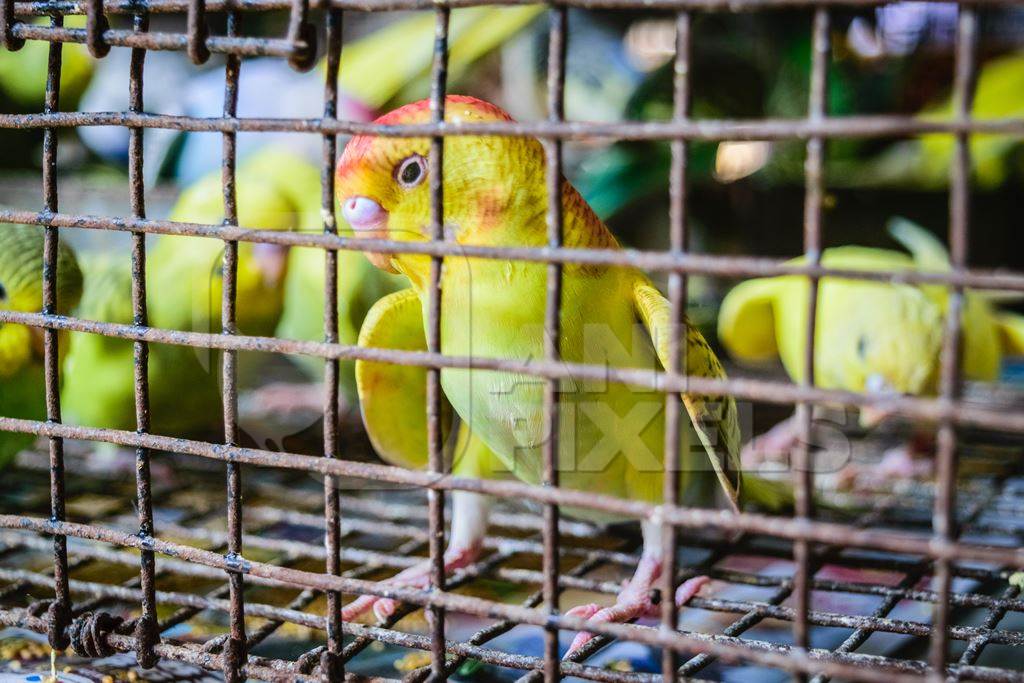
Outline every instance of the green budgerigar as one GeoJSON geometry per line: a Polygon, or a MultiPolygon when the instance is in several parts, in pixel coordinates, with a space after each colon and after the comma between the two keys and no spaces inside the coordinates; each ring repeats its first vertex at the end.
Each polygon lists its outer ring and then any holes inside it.
{"type": "MultiPolygon", "coordinates": [[[[562,487],[651,502],[662,501],[665,442],[665,395],[615,382],[569,378],[561,381],[558,465],[562,487]]],[[[444,216],[446,239],[458,245],[539,247],[547,244],[544,154],[539,141],[529,138],[455,136],[444,139],[444,216]]],[[[441,350],[445,355],[496,358],[522,362],[543,358],[547,268],[544,264],[494,259],[445,257],[441,274],[441,350]]],[[[566,361],[657,372],[669,358],[669,303],[641,271],[631,267],[565,264],[559,345],[566,361]]],[[[511,476],[533,484],[542,481],[544,432],[543,380],[520,373],[447,368],[440,370],[446,409],[461,422],[451,455],[454,474],[485,478],[511,476]]],[[[337,190],[346,219],[359,235],[417,242],[430,238],[429,140],[362,136],[349,141],[337,170],[337,190]]],[[[740,438],[735,401],[688,393],[682,395],[683,433],[679,470],[683,501],[692,505],[735,504],[755,491],[737,469],[740,438]]],[[[399,466],[423,468],[427,461],[424,409],[425,370],[359,361],[356,372],[364,423],[382,458],[399,466]]],[[[412,287],[384,298],[370,311],[359,338],[362,346],[419,350],[426,348],[424,323],[429,291],[430,258],[423,255],[367,253],[373,264],[406,277],[412,287]]],[[[644,553],[635,575],[612,608],[584,604],[571,613],[596,621],[625,621],[651,612],[650,589],[661,572],[663,557],[658,526],[644,521],[644,553]]],[[[447,571],[464,565],[478,555],[487,527],[487,502],[479,495],[457,491],[453,497],[452,530],[446,560],[447,571]]],[[[562,180],[565,246],[618,249],[618,242],[571,185],[562,180]]],[[[447,122],[510,121],[506,111],[472,97],[449,96],[446,101],[447,122]]],[[[686,327],[688,373],[714,378],[725,377],[721,364],[699,331],[686,327]]],[[[377,120],[377,124],[414,124],[429,121],[429,103],[422,101],[399,108],[377,120]]],[[[373,605],[379,615],[391,612],[392,602],[364,596],[345,608],[345,617],[353,618],[373,605]]],[[[429,571],[423,566],[404,571],[394,581],[425,585],[429,571]]],[[[615,517],[592,510],[562,508],[565,513],[605,522],[615,517]]],[[[676,598],[684,602],[700,588],[702,579],[685,582],[676,598]]],[[[578,648],[589,636],[581,634],[572,647],[578,648]]]]}
{"type": "MultiPolygon", "coordinates": [[[[949,301],[948,288],[941,285],[917,285],[823,277],[819,288],[814,347],[815,385],[822,388],[888,395],[931,395],[937,390],[944,317],[949,301]]],[[[719,313],[719,337],[732,356],[741,361],[755,363],[779,358],[793,381],[803,381],[807,330],[808,281],[797,275],[747,280],[731,290],[724,300],[719,313]]],[[[1024,353],[1024,317],[1000,310],[985,292],[967,290],[963,312],[963,374],[968,379],[987,381],[998,379],[1003,355],[1024,353]]],[[[932,234],[905,219],[893,219],[889,232],[911,253],[858,246],[837,247],[824,250],[821,265],[842,270],[865,271],[883,270],[941,272],[950,270],[948,252],[932,234]]],[[[781,423],[748,446],[748,453],[786,453],[795,445],[798,433],[794,419],[781,423]]],[[[876,425],[887,413],[866,408],[860,412],[863,426],[876,425]]]]}
{"type": "MultiPolygon", "coordinates": [[[[920,136],[894,142],[875,157],[864,162],[838,163],[829,178],[848,185],[891,188],[909,186],[931,189],[946,187],[949,181],[949,171],[955,152],[955,136],[941,133],[927,133],[920,136]]],[[[987,58],[980,63],[973,95],[970,115],[977,120],[1011,120],[1024,114],[1024,103],[1019,95],[1024,85],[1024,52],[1018,51],[987,58]]],[[[1020,149],[1020,137],[1009,132],[1005,134],[990,133],[971,135],[969,143],[972,181],[980,188],[993,189],[1005,184],[1008,179],[1019,178],[1020,166],[1015,160],[1015,151],[1020,149]]],[[[923,121],[948,123],[955,118],[954,100],[950,94],[925,107],[917,116],[923,121]]]]}
{"type": "MultiPolygon", "coordinates": [[[[219,332],[221,328],[222,266],[224,243],[215,239],[164,235],[155,240],[147,256],[147,288],[149,324],[154,327],[195,332],[219,332]]],[[[212,432],[220,428],[221,412],[219,356],[212,350],[152,343],[149,358],[150,396],[152,430],[157,433],[175,435],[212,432]]],[[[83,425],[122,429],[135,429],[132,344],[121,339],[74,332],[71,341],[62,400],[68,417],[83,425]]],[[[283,185],[290,173],[309,164],[286,150],[266,147],[238,167],[236,185],[239,224],[247,228],[286,231],[298,229],[302,212],[283,185]]],[[[236,323],[240,334],[271,336],[279,320],[284,302],[284,280],[288,265],[286,246],[238,242],[236,323]]],[[[86,284],[81,309],[81,317],[125,324],[132,323],[130,264],[123,258],[117,261],[106,255],[94,255],[84,261],[86,284]]],[[[169,218],[176,221],[216,224],[224,219],[220,171],[198,181],[182,193],[169,218]]]]}
{"type": "MultiPolygon", "coordinates": [[[[5,95],[23,108],[38,111],[44,101],[50,43],[29,39],[18,51],[0,50],[0,94],[5,95]]],[[[61,103],[72,110],[91,81],[96,63],[84,44],[68,43],[63,45],[60,83],[61,103]]],[[[83,15],[67,15],[63,21],[64,28],[84,29],[86,21],[83,15]]],[[[36,25],[49,25],[49,17],[38,17],[30,21],[36,25]]]]}
{"type": "MultiPolygon", "coordinates": [[[[0,322],[0,416],[37,420],[46,419],[43,348],[43,329],[17,324],[0,322]]],[[[21,312],[40,312],[43,305],[43,283],[44,237],[42,229],[38,227],[0,224],[0,309],[21,312]]],[[[68,314],[77,304],[82,292],[82,276],[74,252],[62,241],[58,249],[56,281],[57,291],[57,314],[68,314]]],[[[34,436],[0,431],[0,467],[4,466],[21,450],[31,445],[34,436]]],[[[67,347],[66,334],[61,334],[57,345],[62,354],[67,347]]]]}

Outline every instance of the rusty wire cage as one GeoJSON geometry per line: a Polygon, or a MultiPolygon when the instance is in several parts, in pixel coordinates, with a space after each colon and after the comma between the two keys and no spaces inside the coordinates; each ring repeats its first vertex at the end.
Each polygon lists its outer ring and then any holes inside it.
{"type": "Polygon", "coordinates": [[[959,342],[964,288],[1024,292],[1024,274],[968,269],[969,137],[979,133],[1024,134],[1023,119],[978,120],[971,115],[979,15],[990,3],[959,3],[955,45],[954,118],[945,122],[891,115],[836,117],[828,115],[826,79],[831,13],[836,5],[876,5],[872,0],[574,0],[549,5],[548,119],[537,123],[444,123],[450,8],[483,3],[416,0],[84,0],[2,0],[0,34],[9,50],[30,39],[50,43],[45,108],[41,114],[0,114],[0,127],[44,129],[43,209],[0,211],[0,221],[38,226],[45,232],[44,307],[39,313],[0,312],[0,322],[36,326],[45,331],[47,421],[0,418],[0,429],[36,434],[49,440],[49,514],[0,514],[5,554],[53,545],[53,572],[3,568],[1,623],[47,633],[51,646],[97,656],[133,651],[144,668],[164,658],[222,671],[227,679],[341,679],[353,657],[375,641],[431,652],[430,664],[409,674],[410,680],[446,678],[469,658],[553,680],[563,676],[622,681],[700,677],[710,664],[753,665],[815,680],[1023,680],[1022,670],[977,664],[987,646],[1008,646],[1024,657],[1024,632],[998,627],[1008,612],[1024,613],[1024,601],[1006,581],[1007,572],[1024,566],[1024,486],[1008,475],[957,496],[957,430],[968,426],[1024,434],[1024,412],[963,401],[960,394],[959,342]],[[791,518],[681,507],[672,483],[658,506],[559,488],[553,442],[546,447],[545,485],[461,479],[443,472],[438,416],[440,367],[511,370],[545,379],[547,420],[557,420],[556,384],[563,376],[607,378],[659,389],[671,405],[681,389],[796,406],[803,433],[809,435],[813,404],[868,405],[883,399],[803,385],[751,379],[708,380],[671,366],[657,375],[560,363],[557,338],[563,263],[622,264],[667,273],[674,320],[683,319],[688,274],[729,276],[804,275],[812,280],[806,366],[811,369],[817,282],[822,276],[942,284],[951,288],[938,398],[885,398],[887,408],[939,425],[936,494],[884,503],[852,523],[825,521],[813,513],[808,446],[794,453],[796,512],[791,518]],[[440,353],[439,265],[456,251],[442,239],[442,136],[469,134],[536,136],[545,144],[548,196],[559,194],[563,141],[588,137],[671,140],[671,247],[666,253],[563,248],[561,204],[549,202],[547,248],[458,247],[461,256],[539,261],[548,265],[547,358],[530,362],[446,356],[440,353]],[[915,135],[942,132],[956,139],[949,194],[949,236],[953,267],[949,273],[838,272],[821,267],[824,149],[829,138],[915,135]],[[691,140],[806,140],[803,266],[765,258],[700,255],[687,249],[687,145],[691,140]],[[705,12],[770,11],[787,6],[813,11],[810,95],[806,117],[793,120],[697,120],[690,117],[691,14],[705,12]],[[675,16],[674,116],[667,122],[601,124],[566,121],[563,113],[568,7],[665,11],[675,16]],[[588,546],[598,532],[559,520],[560,505],[607,511],[638,519],[658,516],[670,530],[663,595],[695,572],[768,590],[762,598],[745,601],[696,598],[691,605],[735,616],[718,634],[677,629],[677,608],[665,600],[661,627],[587,623],[559,612],[559,594],[570,587],[614,594],[617,584],[588,576],[600,566],[630,568],[636,548],[588,546]],[[433,10],[436,17],[430,124],[378,127],[337,118],[337,84],[343,11],[433,10]],[[339,134],[431,137],[432,242],[355,241],[336,230],[333,173],[339,134]],[[338,361],[354,357],[429,367],[430,472],[346,460],[338,425],[338,361]],[[378,351],[343,345],[337,342],[337,249],[422,253],[432,257],[434,297],[428,318],[428,352],[378,351]],[[323,458],[242,447],[237,440],[236,353],[249,350],[323,357],[325,366],[323,458]],[[323,234],[278,233],[238,225],[234,181],[237,134],[252,131],[291,131],[323,136],[323,234]],[[327,271],[324,343],[239,335],[235,325],[235,267],[239,240],[323,248],[327,271]],[[223,331],[219,335],[159,329],[147,325],[146,234],[186,235],[224,241],[223,331]],[[142,138],[152,127],[221,133],[225,225],[190,224],[146,218],[142,138]],[[62,425],[58,386],[59,330],[76,330],[134,341],[137,432],[62,425]],[[216,444],[149,434],[147,361],[150,342],[222,350],[225,440],[216,444]],[[130,232],[134,325],[116,325],[56,315],[55,260],[62,227],[130,232]],[[57,134],[61,128],[100,125],[128,127],[131,216],[97,217],[59,212],[57,134]],[[137,533],[127,532],[99,514],[81,523],[68,522],[64,439],[102,441],[136,449],[137,533]],[[322,118],[259,119],[236,116],[241,57],[271,55],[308,69],[317,55],[315,21],[325,22],[327,63],[322,118]],[[144,64],[148,50],[180,50],[200,64],[213,53],[227,54],[223,117],[201,119],[142,111],[144,64]],[[227,533],[204,532],[197,520],[226,514],[214,505],[162,530],[154,522],[154,496],[170,495],[153,485],[149,462],[153,450],[224,463],[227,471],[227,533]],[[490,555],[447,581],[443,574],[444,492],[467,490],[542,504],[542,517],[499,515],[490,555]],[[114,47],[131,49],[128,111],[88,113],[60,111],[61,49],[64,42],[84,43],[97,58],[114,47]],[[241,466],[271,470],[283,482],[296,471],[325,475],[323,507],[284,511],[242,507],[241,466]],[[633,641],[662,649],[662,674],[613,671],[586,661],[612,639],[633,641]],[[409,484],[427,495],[428,507],[386,508],[340,494],[336,478],[409,484]],[[291,660],[248,654],[285,622],[325,633],[323,644],[291,660]],[[342,593],[389,595],[409,605],[377,627],[341,622],[342,593]],[[433,563],[432,590],[398,588],[370,580],[371,568],[407,566],[407,555],[425,549],[433,563]],[[490,573],[538,589],[515,606],[453,592],[459,585],[490,573]],[[206,609],[228,613],[230,633],[197,645],[160,634],[206,609]],[[715,566],[725,556],[745,552],[793,559],[793,576],[771,578],[715,566]],[[908,659],[857,652],[876,633],[903,634],[930,641],[926,654],[908,659]],[[545,630],[542,657],[505,652],[488,643],[519,624],[545,630]],[[875,596],[878,602],[869,613],[855,617],[812,607],[811,596],[827,592],[875,596]],[[282,38],[245,37],[239,27],[244,13],[288,12],[287,32],[282,38]],[[897,582],[868,584],[816,576],[826,562],[895,572],[897,582]],[[123,584],[71,578],[75,570],[99,559],[139,570],[123,584]],[[445,611],[497,620],[465,640],[446,639],[445,611]],[[227,578],[227,585],[206,593],[156,589],[161,576],[227,578]],[[558,632],[584,628],[601,635],[569,661],[559,661],[558,632]],[[394,553],[374,553],[351,546],[344,539],[370,527],[394,538],[394,553]],[[792,623],[792,645],[743,635],[766,619],[792,623]],[[288,586],[296,594],[288,605],[264,605],[246,595],[247,586],[288,586]],[[261,532],[283,519],[315,531],[311,542],[286,541],[261,532]],[[431,615],[429,636],[395,630],[397,620],[421,606],[431,615]],[[183,33],[149,32],[148,17],[158,12],[188,15],[183,33]],[[908,599],[929,605],[932,622],[889,618],[895,606],[908,599]],[[811,647],[812,626],[847,629],[837,648],[811,647]],[[960,541],[960,535],[1001,524],[1009,540],[1002,544],[960,541]],[[677,566],[678,529],[687,529],[686,544],[706,552],[693,566],[677,566]],[[31,587],[53,590],[53,597],[18,606],[9,601],[31,587]],[[516,551],[543,558],[540,571],[506,565],[516,551]],[[225,35],[207,35],[206,13],[226,15],[225,35]],[[984,610],[980,625],[957,624],[956,609],[984,610]],[[107,14],[133,16],[132,29],[110,29],[107,14]],[[111,604],[133,606],[139,613],[127,622],[112,615],[111,604]],[[1003,589],[956,591],[956,578],[1003,589]],[[83,13],[85,29],[63,28],[64,15],[83,13]],[[279,553],[272,562],[246,558],[249,549],[279,553]],[[29,16],[50,16],[49,27],[23,22],[29,16]],[[323,615],[304,609],[326,595],[323,615]],[[170,617],[158,618],[159,604],[178,608],[170,617]],[[965,646],[951,660],[952,642],[965,646]]]}

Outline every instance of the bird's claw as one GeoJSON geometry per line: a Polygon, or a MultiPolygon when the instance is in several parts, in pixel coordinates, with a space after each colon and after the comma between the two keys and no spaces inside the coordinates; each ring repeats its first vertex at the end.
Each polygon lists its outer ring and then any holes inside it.
{"type": "MultiPolygon", "coordinates": [[[[397,610],[397,602],[391,599],[372,595],[363,595],[342,609],[342,620],[348,622],[353,621],[372,609],[378,621],[386,621],[397,610]]],[[[402,583],[403,587],[423,587],[410,584],[402,583]]]]}
{"type": "MultiPolygon", "coordinates": [[[[371,609],[379,621],[383,622],[393,616],[398,609],[400,601],[376,595],[362,595],[342,609],[342,621],[353,621],[371,609]]],[[[430,586],[431,566],[429,562],[423,562],[408,568],[382,583],[389,586],[424,589],[430,586]]],[[[445,574],[448,575],[471,564],[480,555],[480,545],[471,548],[448,551],[445,555],[445,574]]]]}
{"type": "Polygon", "coordinates": [[[374,606],[373,605],[377,596],[362,595],[357,598],[352,602],[342,608],[341,615],[342,620],[346,622],[352,622],[374,606]]]}
{"type": "MultiPolygon", "coordinates": [[[[630,585],[621,593],[615,605],[603,608],[594,603],[574,607],[566,612],[566,616],[576,617],[599,623],[623,623],[645,617],[656,617],[660,612],[659,603],[651,598],[652,590],[639,590],[643,586],[630,585]]],[[[697,576],[686,581],[678,587],[674,600],[679,607],[685,605],[710,579],[705,576],[697,576]]],[[[577,634],[564,657],[568,658],[594,637],[593,633],[583,631],[577,634]]]]}
{"type": "Polygon", "coordinates": [[[838,481],[838,488],[845,490],[862,491],[871,491],[895,484],[931,478],[934,474],[934,458],[912,441],[905,444],[886,450],[880,462],[868,464],[857,462],[850,463],[839,472],[838,481]]]}
{"type": "MultiPolygon", "coordinates": [[[[624,602],[617,602],[614,606],[602,608],[594,603],[570,610],[567,615],[580,617],[592,622],[602,623],[615,622],[627,622],[647,615],[654,611],[653,603],[649,599],[624,602]]],[[[576,635],[565,656],[566,659],[582,647],[596,635],[582,630],[576,635]]]]}
{"type": "Polygon", "coordinates": [[[791,452],[800,442],[800,432],[794,418],[790,417],[776,425],[766,432],[754,438],[742,448],[740,457],[743,469],[757,471],[764,463],[772,463],[785,462],[791,452]]]}

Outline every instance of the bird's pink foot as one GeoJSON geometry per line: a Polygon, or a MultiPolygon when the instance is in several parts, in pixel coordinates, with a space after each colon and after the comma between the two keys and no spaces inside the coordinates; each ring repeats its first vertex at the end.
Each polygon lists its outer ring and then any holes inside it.
{"type": "MultiPolygon", "coordinates": [[[[641,561],[634,576],[626,585],[617,598],[615,605],[608,607],[603,607],[593,603],[576,607],[569,610],[566,615],[585,619],[595,622],[607,622],[623,623],[644,617],[656,617],[660,612],[658,605],[652,599],[654,585],[661,573],[662,565],[660,559],[645,557],[641,561]]],[[[686,581],[678,587],[675,597],[676,604],[682,606],[698,593],[703,585],[710,580],[707,576],[699,576],[686,581]]],[[[565,656],[568,657],[593,638],[594,634],[587,632],[579,632],[575,638],[565,656]]]]}
{"type": "Polygon", "coordinates": [[[911,444],[887,450],[878,466],[880,474],[886,477],[898,477],[906,479],[925,478],[932,476],[933,470],[933,462],[931,458],[920,457],[921,453],[911,444]]]}
{"type": "Polygon", "coordinates": [[[741,462],[744,470],[757,470],[764,462],[786,462],[792,450],[798,445],[800,437],[797,423],[795,417],[791,417],[779,423],[763,434],[756,437],[744,446],[741,452],[741,462]]]}
{"type": "Polygon", "coordinates": [[[704,576],[698,576],[687,580],[677,588],[675,599],[676,605],[681,607],[687,604],[689,600],[698,594],[703,586],[710,581],[710,577],[704,576]]]}
{"type": "MultiPolygon", "coordinates": [[[[342,609],[342,621],[352,621],[371,609],[379,620],[383,621],[395,613],[400,601],[373,595],[362,595],[342,609]]],[[[424,589],[430,586],[431,567],[429,562],[423,562],[408,568],[384,582],[388,585],[424,589]]],[[[445,563],[444,568],[446,576],[473,563],[480,555],[481,547],[478,545],[472,548],[460,549],[450,549],[445,554],[445,563]]]]}
{"type": "Polygon", "coordinates": [[[933,445],[916,437],[905,444],[886,450],[881,460],[870,465],[859,463],[852,463],[840,472],[839,488],[857,491],[869,491],[884,487],[890,486],[895,482],[905,482],[913,480],[928,479],[934,475],[933,445]]]}

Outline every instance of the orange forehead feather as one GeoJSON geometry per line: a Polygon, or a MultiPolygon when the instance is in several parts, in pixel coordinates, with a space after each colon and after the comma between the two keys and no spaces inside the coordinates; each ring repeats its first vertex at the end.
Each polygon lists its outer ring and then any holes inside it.
{"type": "MultiPolygon", "coordinates": [[[[487,121],[512,121],[512,117],[501,108],[488,102],[471,96],[455,95],[448,95],[445,100],[446,120],[457,118],[464,120],[487,121]]],[[[425,99],[419,101],[405,105],[383,115],[374,121],[375,124],[385,125],[424,123],[430,120],[430,101],[425,99]]]]}
{"type": "MultiPolygon", "coordinates": [[[[464,122],[512,121],[512,117],[500,107],[472,96],[448,95],[445,100],[446,120],[450,122],[456,120],[464,122]]],[[[430,103],[427,98],[395,109],[377,118],[371,123],[382,126],[427,123],[430,119],[430,103]]],[[[349,141],[339,162],[337,173],[339,178],[345,175],[348,169],[356,160],[364,158],[372,152],[374,144],[385,139],[372,135],[360,135],[354,137],[349,141]]],[[[389,139],[392,145],[400,143],[400,139],[389,139]]]]}

